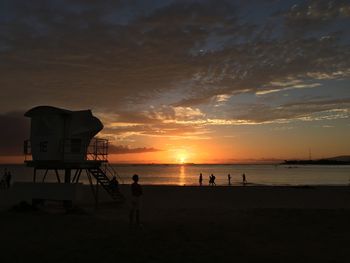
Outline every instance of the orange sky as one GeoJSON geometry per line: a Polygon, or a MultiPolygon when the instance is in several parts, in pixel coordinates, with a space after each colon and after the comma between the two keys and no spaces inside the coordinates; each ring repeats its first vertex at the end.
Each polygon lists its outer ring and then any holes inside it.
{"type": "Polygon", "coordinates": [[[141,134],[135,137],[140,137],[137,143],[143,142],[147,146],[152,146],[160,151],[154,152],[131,154],[115,154],[110,156],[110,161],[115,162],[160,163],[179,163],[183,158],[185,162],[194,163],[215,163],[260,162],[264,160],[273,161],[272,159],[290,159],[294,158],[303,159],[308,159],[310,149],[312,158],[322,158],[348,154],[349,143],[343,140],[347,133],[348,129],[344,123],[342,128],[328,128],[310,125],[309,127],[305,126],[302,130],[296,128],[288,130],[282,129],[275,129],[273,125],[267,125],[263,127],[239,127],[240,131],[233,131],[231,136],[221,131],[209,135],[204,139],[187,139],[175,138],[177,139],[146,137],[145,139],[141,134]],[[223,133],[221,137],[219,133],[223,133]]]}
{"type": "MultiPolygon", "coordinates": [[[[275,123],[248,125],[211,125],[203,124],[195,129],[182,131],[180,126],[175,133],[173,127],[167,128],[161,133],[146,133],[142,130],[131,133],[127,130],[117,131],[109,128],[110,126],[119,127],[116,123],[110,124],[105,120],[105,128],[100,132],[99,137],[108,138],[111,145],[124,145],[124,151],[109,155],[109,161],[115,163],[217,163],[272,162],[287,159],[308,159],[311,150],[311,157],[315,159],[349,154],[349,140],[344,140],[350,132],[347,118],[339,120],[330,120],[305,122],[296,120],[281,124],[275,123]],[[198,134],[198,130],[203,131],[198,134]],[[132,153],[136,148],[136,152],[132,153]]],[[[20,155],[16,156],[0,156],[0,163],[23,163],[24,157],[20,155]]],[[[27,135],[29,138],[29,130],[27,135]]]]}

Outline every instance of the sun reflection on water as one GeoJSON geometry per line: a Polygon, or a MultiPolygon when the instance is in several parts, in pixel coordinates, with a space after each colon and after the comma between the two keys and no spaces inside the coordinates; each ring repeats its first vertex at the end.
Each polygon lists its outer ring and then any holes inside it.
{"type": "Polygon", "coordinates": [[[180,167],[179,182],[180,185],[185,185],[186,173],[185,165],[181,165],[180,167]]]}

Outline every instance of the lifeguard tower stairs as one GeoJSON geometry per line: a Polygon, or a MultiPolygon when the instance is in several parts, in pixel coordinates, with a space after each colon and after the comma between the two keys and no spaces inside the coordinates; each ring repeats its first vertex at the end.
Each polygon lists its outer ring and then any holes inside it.
{"type": "Polygon", "coordinates": [[[86,174],[96,201],[98,200],[98,190],[100,185],[105,190],[114,201],[121,202],[125,199],[119,190],[118,183],[120,178],[108,161],[108,140],[94,137],[104,127],[98,118],[93,116],[90,110],[78,111],[71,111],[48,106],[40,106],[32,109],[25,113],[25,116],[31,118],[31,130],[30,139],[24,141],[24,152],[26,166],[34,168],[33,178],[33,182],[45,182],[49,174],[54,174],[58,183],[75,184],[79,183],[82,175],[86,174]]]}

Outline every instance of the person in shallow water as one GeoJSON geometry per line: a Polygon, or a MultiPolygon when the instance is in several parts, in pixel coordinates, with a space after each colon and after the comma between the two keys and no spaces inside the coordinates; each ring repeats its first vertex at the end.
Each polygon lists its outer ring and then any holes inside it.
{"type": "Polygon", "coordinates": [[[246,176],[244,172],[242,175],[242,181],[243,185],[246,185],[247,183],[246,176]]]}
{"type": "Polygon", "coordinates": [[[133,182],[134,181],[131,185],[131,207],[129,217],[129,222],[130,226],[132,226],[134,222],[134,216],[135,214],[136,224],[136,225],[140,226],[140,199],[142,195],[143,194],[141,185],[139,183],[138,185],[139,177],[137,174],[134,174],[132,178],[133,182]]]}
{"type": "Polygon", "coordinates": [[[228,174],[228,185],[231,185],[231,176],[232,175],[228,174]]]}
{"type": "Polygon", "coordinates": [[[202,186],[203,178],[202,173],[200,173],[199,178],[199,185],[202,186]]]}

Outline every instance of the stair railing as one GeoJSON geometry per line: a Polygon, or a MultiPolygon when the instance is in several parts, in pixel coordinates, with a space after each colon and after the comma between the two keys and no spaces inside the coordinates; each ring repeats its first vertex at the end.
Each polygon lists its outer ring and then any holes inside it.
{"type": "Polygon", "coordinates": [[[124,182],[123,180],[116,171],[110,163],[107,162],[103,164],[102,168],[107,177],[110,179],[110,177],[116,176],[116,178],[117,178],[119,182],[123,184],[124,182]]]}
{"type": "Polygon", "coordinates": [[[87,148],[87,159],[90,160],[107,162],[108,160],[108,141],[107,139],[93,138],[87,148]]]}

